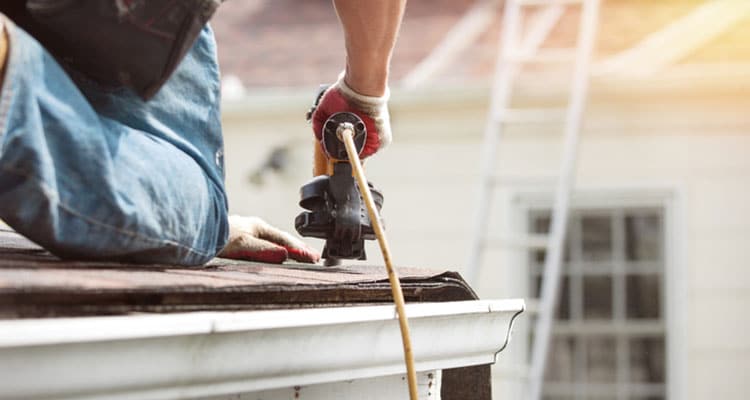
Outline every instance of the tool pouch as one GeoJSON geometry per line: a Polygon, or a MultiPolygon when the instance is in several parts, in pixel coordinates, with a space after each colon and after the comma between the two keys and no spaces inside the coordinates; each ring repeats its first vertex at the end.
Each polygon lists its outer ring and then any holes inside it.
{"type": "Polygon", "coordinates": [[[37,38],[61,63],[81,73],[105,87],[114,88],[129,87],[145,100],[154,96],[176,68],[194,42],[204,26],[215,12],[222,0],[27,0],[26,8],[39,28],[37,38]]]}

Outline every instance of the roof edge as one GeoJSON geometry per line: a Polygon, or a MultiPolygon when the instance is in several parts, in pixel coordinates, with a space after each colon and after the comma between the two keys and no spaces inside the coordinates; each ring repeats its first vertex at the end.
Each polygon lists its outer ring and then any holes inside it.
{"type": "MultiPolygon", "coordinates": [[[[0,376],[0,397],[39,399],[51,396],[58,398],[162,398],[212,396],[399,374],[404,372],[401,338],[393,306],[370,306],[301,310],[200,313],[107,317],[0,321],[0,357],[3,361],[3,372],[0,376]]],[[[496,353],[507,345],[513,318],[525,308],[523,300],[491,300],[439,303],[407,304],[417,370],[425,371],[493,363],[496,353]]]]}

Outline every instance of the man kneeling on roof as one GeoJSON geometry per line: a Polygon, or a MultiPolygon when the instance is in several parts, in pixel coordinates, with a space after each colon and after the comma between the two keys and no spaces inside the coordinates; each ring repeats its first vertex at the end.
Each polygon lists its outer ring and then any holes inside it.
{"type": "MultiPolygon", "coordinates": [[[[315,263],[321,256],[298,239],[254,217],[229,216],[224,179],[223,143],[219,109],[220,97],[216,46],[211,28],[206,23],[221,0],[160,1],[106,0],[65,1],[53,0],[3,0],[0,11],[0,218],[14,229],[62,258],[101,259],[143,263],[203,264],[216,256],[280,263],[288,259],[315,263]]],[[[325,92],[313,117],[313,133],[320,140],[322,124],[334,112],[351,111],[359,115],[369,127],[363,158],[372,155],[390,142],[387,81],[390,58],[406,0],[363,1],[333,0],[345,34],[346,66],[336,82],[325,92]]],[[[326,158],[316,141],[314,174],[324,174],[326,158]]]]}

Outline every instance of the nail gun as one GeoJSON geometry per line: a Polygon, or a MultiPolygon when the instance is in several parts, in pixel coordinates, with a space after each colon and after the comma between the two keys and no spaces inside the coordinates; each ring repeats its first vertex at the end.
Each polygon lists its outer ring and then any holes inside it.
{"type": "MultiPolygon", "coordinates": [[[[340,129],[347,126],[354,131],[353,137],[357,151],[361,152],[365,144],[367,133],[365,124],[356,114],[349,112],[340,112],[330,116],[324,125],[321,144],[328,158],[327,174],[315,177],[300,188],[300,206],[307,210],[298,215],[295,220],[295,228],[302,236],[319,238],[326,240],[322,255],[326,265],[339,265],[341,259],[366,260],[364,241],[376,239],[363,199],[352,173],[352,167],[349,162],[345,146],[340,135],[340,129]]],[[[378,211],[382,208],[383,194],[368,182],[378,211]]],[[[309,121],[325,88],[323,87],[308,115],[309,121]]]]}

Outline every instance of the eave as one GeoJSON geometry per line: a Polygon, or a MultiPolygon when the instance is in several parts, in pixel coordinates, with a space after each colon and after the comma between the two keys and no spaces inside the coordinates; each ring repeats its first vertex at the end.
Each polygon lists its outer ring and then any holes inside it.
{"type": "MultiPolygon", "coordinates": [[[[271,311],[218,312],[102,317],[39,319],[0,321],[0,397],[33,399],[58,398],[162,399],[204,397],[395,375],[404,372],[400,335],[393,306],[386,305],[271,311]]],[[[507,345],[514,318],[524,310],[523,300],[493,300],[411,304],[407,305],[418,371],[425,371],[493,363],[497,353],[507,345]]]]}

